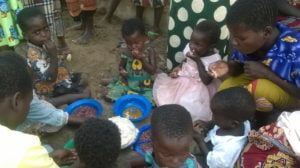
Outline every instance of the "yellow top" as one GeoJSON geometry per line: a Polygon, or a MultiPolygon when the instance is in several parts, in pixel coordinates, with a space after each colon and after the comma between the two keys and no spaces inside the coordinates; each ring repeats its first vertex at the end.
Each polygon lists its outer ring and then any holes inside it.
{"type": "Polygon", "coordinates": [[[0,168],[58,168],[58,167],[51,157],[50,158],[46,150],[42,145],[38,137],[31,135],[12,130],[4,126],[0,125],[0,163],[0,168]]]}

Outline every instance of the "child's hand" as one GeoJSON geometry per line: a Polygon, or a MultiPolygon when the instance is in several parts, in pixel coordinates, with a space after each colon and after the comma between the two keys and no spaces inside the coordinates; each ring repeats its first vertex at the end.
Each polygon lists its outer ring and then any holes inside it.
{"type": "Polygon", "coordinates": [[[200,120],[198,120],[193,123],[194,130],[197,134],[204,135],[207,129],[207,122],[200,120]]]}
{"type": "Polygon", "coordinates": [[[43,46],[46,51],[51,55],[49,56],[56,56],[57,58],[57,49],[55,43],[50,40],[47,41],[43,43],[45,44],[43,46]]]}
{"type": "Polygon", "coordinates": [[[142,58],[143,60],[143,53],[136,49],[132,50],[132,52],[133,58],[141,60],[142,58]]]}
{"type": "Polygon", "coordinates": [[[229,69],[229,67],[227,63],[223,61],[217,61],[217,62],[210,64],[208,68],[208,72],[211,76],[215,78],[219,78],[225,76],[227,73],[228,75],[229,69]]]}
{"type": "Polygon", "coordinates": [[[120,76],[125,77],[127,77],[128,73],[125,69],[121,68],[119,71],[120,76]]]}
{"type": "Polygon", "coordinates": [[[170,74],[171,79],[172,78],[176,78],[180,76],[178,74],[181,69],[180,67],[175,67],[170,74]]]}
{"type": "Polygon", "coordinates": [[[58,149],[60,150],[56,150],[51,153],[51,155],[53,159],[57,164],[57,165],[61,166],[65,165],[69,165],[73,163],[77,160],[77,153],[74,151],[63,149],[58,149]]]}
{"type": "Polygon", "coordinates": [[[187,57],[195,61],[196,62],[200,60],[195,54],[192,53],[194,52],[189,52],[186,54],[186,58],[187,57]]]}

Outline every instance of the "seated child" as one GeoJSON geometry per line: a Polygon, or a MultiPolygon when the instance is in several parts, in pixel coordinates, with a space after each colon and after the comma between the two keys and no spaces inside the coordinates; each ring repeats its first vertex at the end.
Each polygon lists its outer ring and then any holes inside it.
{"type": "Polygon", "coordinates": [[[198,144],[201,150],[206,156],[206,162],[209,168],[234,168],[235,163],[239,156],[247,141],[247,136],[251,129],[249,120],[252,119],[255,112],[255,102],[253,98],[249,92],[245,89],[240,87],[234,87],[218,92],[212,99],[211,103],[211,107],[213,114],[213,119],[215,126],[209,131],[207,135],[204,135],[204,133],[199,131],[199,129],[195,129],[199,134],[195,136],[195,140],[198,144]],[[210,142],[213,146],[211,150],[209,149],[207,143],[210,142]]]}
{"type": "Polygon", "coordinates": [[[0,146],[1,149],[0,154],[0,168],[23,168],[27,167],[30,168],[37,167],[58,168],[57,164],[72,163],[76,158],[70,151],[62,150],[56,150],[48,155],[47,150],[42,146],[38,137],[22,133],[14,130],[16,127],[24,121],[28,113],[30,103],[32,99],[32,91],[33,89],[31,77],[27,69],[27,65],[24,59],[13,52],[1,52],[0,55],[0,124],[0,135],[1,133],[0,146]]]}
{"type": "Polygon", "coordinates": [[[39,96],[44,96],[51,99],[48,100],[55,106],[59,106],[65,104],[70,103],[78,99],[86,98],[90,96],[90,91],[86,88],[87,86],[86,82],[81,78],[83,76],[80,74],[70,74],[68,70],[65,67],[62,59],[58,58],[57,51],[55,45],[51,40],[50,32],[48,26],[46,19],[43,13],[37,8],[32,7],[23,9],[18,15],[18,22],[23,33],[24,37],[27,41],[27,44],[16,49],[19,53],[19,54],[26,57],[28,63],[32,69],[34,74],[34,88],[39,96]]]}
{"type": "Polygon", "coordinates": [[[144,159],[140,156],[133,159],[131,162],[132,167],[140,168],[148,166],[152,168],[166,167],[171,168],[200,168],[200,166],[195,158],[189,151],[191,145],[193,140],[193,126],[192,119],[188,111],[180,105],[165,105],[154,109],[151,119],[151,139],[153,143],[153,153],[146,153],[144,159]]]}
{"type": "Polygon", "coordinates": [[[122,35],[128,47],[122,52],[121,56],[121,60],[119,66],[119,78],[117,81],[113,81],[108,87],[109,91],[106,97],[107,98],[114,101],[123,95],[128,94],[140,94],[146,97],[150,101],[152,102],[152,80],[151,75],[155,74],[156,70],[156,54],[153,48],[146,45],[148,39],[145,33],[145,28],[143,22],[137,19],[129,19],[124,22],[122,28],[122,35]]]}
{"type": "Polygon", "coordinates": [[[75,147],[78,154],[79,159],[73,166],[73,168],[116,168],[116,161],[121,150],[121,139],[120,134],[118,128],[114,123],[109,120],[99,119],[94,119],[89,120],[85,122],[75,134],[74,143],[75,141],[75,147]]]}
{"type": "Polygon", "coordinates": [[[218,87],[219,82],[210,75],[208,68],[210,64],[221,60],[221,56],[216,51],[215,47],[218,42],[220,34],[220,29],[216,23],[208,20],[206,20],[198,24],[195,28],[191,36],[191,39],[184,52],[186,59],[180,66],[176,67],[170,75],[170,77],[165,74],[159,74],[155,80],[153,88],[153,97],[157,107],[166,104],[179,104],[186,108],[191,114],[193,121],[198,120],[208,121],[211,120],[211,111],[209,107],[211,97],[214,95],[218,87]]]}
{"type": "MultiPolygon", "coordinates": [[[[238,0],[229,10],[226,20],[231,36],[232,44],[235,49],[229,61],[229,69],[228,78],[222,83],[219,89],[220,90],[236,86],[246,86],[256,100],[264,98],[276,108],[283,109],[299,104],[300,93],[300,75],[299,71],[300,61],[300,48],[298,47],[300,43],[300,34],[280,23],[276,23],[277,9],[272,0],[238,0]]],[[[258,108],[257,111],[264,111],[268,112],[272,110],[272,106],[267,106],[267,108],[258,108]]]]}

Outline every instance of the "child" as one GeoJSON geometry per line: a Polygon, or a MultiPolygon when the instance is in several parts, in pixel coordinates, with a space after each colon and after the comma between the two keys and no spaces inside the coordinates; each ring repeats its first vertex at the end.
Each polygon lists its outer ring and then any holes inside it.
{"type": "MultiPolygon", "coordinates": [[[[299,71],[300,61],[300,48],[298,47],[300,43],[300,34],[294,31],[280,23],[276,23],[277,9],[272,0],[238,0],[231,8],[227,16],[226,20],[232,39],[232,43],[235,50],[229,62],[229,70],[228,74],[230,77],[225,80],[221,85],[219,89],[220,90],[236,86],[245,86],[252,93],[256,100],[262,98],[266,99],[270,103],[276,108],[284,109],[299,104],[300,93],[300,75],[299,71]]],[[[264,111],[268,112],[272,110],[272,106],[268,106],[271,108],[261,109],[257,110],[264,111]]]]}
{"type": "Polygon", "coordinates": [[[153,29],[154,33],[161,33],[160,27],[160,23],[163,13],[164,6],[166,5],[167,1],[168,0],[132,0],[132,1],[136,7],[136,17],[141,20],[143,20],[144,8],[149,7],[153,7],[154,9],[154,20],[153,29]]]}
{"type": "Polygon", "coordinates": [[[72,166],[75,168],[115,168],[116,166],[115,164],[121,149],[121,139],[120,134],[118,128],[115,124],[108,120],[100,119],[90,119],[81,126],[79,130],[75,134],[75,147],[78,154],[79,160],[72,166]]]}
{"type": "Polygon", "coordinates": [[[243,148],[247,141],[247,136],[250,130],[250,123],[249,121],[253,116],[255,112],[255,102],[253,98],[249,92],[245,89],[238,87],[227,89],[219,92],[214,96],[211,102],[211,107],[213,114],[213,120],[216,125],[208,133],[205,139],[203,133],[198,134],[195,139],[199,146],[201,150],[206,156],[206,160],[208,167],[213,168],[233,168],[235,163],[239,156],[243,148]],[[213,146],[212,150],[209,150],[206,143],[210,141],[213,146]]]}
{"type": "Polygon", "coordinates": [[[165,167],[172,168],[200,168],[200,166],[193,155],[190,154],[189,149],[192,143],[193,139],[193,125],[191,117],[187,110],[181,106],[172,104],[173,105],[165,105],[154,109],[151,119],[151,139],[153,143],[153,153],[146,153],[144,161],[135,158],[136,160],[131,162],[132,167],[146,167],[147,165],[153,168],[165,167]]]}
{"type": "Polygon", "coordinates": [[[62,59],[57,57],[57,52],[56,48],[54,44],[50,39],[50,33],[46,19],[43,13],[37,8],[26,8],[21,11],[18,16],[18,20],[20,27],[23,31],[24,37],[27,41],[27,44],[25,46],[21,46],[18,50],[20,55],[25,56],[29,64],[33,71],[34,75],[34,87],[38,95],[50,98],[49,101],[55,106],[59,106],[65,104],[70,103],[78,99],[86,98],[90,96],[90,92],[87,88],[86,89],[87,85],[81,77],[83,75],[77,74],[70,74],[65,67],[62,59]]]}
{"type": "Polygon", "coordinates": [[[0,167],[6,168],[15,167],[37,167],[58,168],[56,164],[72,163],[76,158],[70,151],[62,150],[56,151],[50,154],[50,158],[46,150],[42,145],[38,137],[18,132],[13,130],[21,123],[24,121],[28,112],[30,103],[32,99],[32,80],[27,68],[25,60],[13,52],[1,52],[0,57],[0,128],[1,137],[0,144],[1,149],[0,154],[0,167]],[[56,160],[56,163],[52,160],[56,160]]]}
{"type": "Polygon", "coordinates": [[[122,52],[121,56],[121,60],[119,66],[119,70],[120,76],[118,80],[113,82],[108,86],[109,92],[106,97],[114,101],[123,95],[133,93],[144,95],[148,100],[152,102],[152,80],[151,75],[155,74],[156,70],[156,54],[153,48],[146,45],[148,39],[145,33],[145,28],[141,20],[135,19],[129,19],[124,22],[122,28],[122,35],[128,47],[122,52]]]}
{"type": "Polygon", "coordinates": [[[208,121],[211,120],[211,111],[209,107],[209,101],[216,91],[218,86],[218,81],[213,78],[209,73],[208,66],[212,63],[221,60],[220,55],[216,52],[215,47],[218,41],[220,34],[220,29],[216,23],[211,21],[206,20],[197,25],[192,33],[190,43],[186,47],[184,53],[186,56],[186,61],[181,65],[175,68],[169,77],[165,74],[159,74],[154,82],[153,91],[153,96],[156,104],[159,106],[166,104],[179,104],[185,107],[191,114],[193,121],[198,120],[208,121]]]}

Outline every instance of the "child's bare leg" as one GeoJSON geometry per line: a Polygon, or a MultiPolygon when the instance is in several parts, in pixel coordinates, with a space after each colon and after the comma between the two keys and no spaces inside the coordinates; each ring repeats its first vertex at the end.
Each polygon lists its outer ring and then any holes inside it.
{"type": "Polygon", "coordinates": [[[160,34],[161,32],[160,27],[160,23],[163,13],[163,11],[164,7],[157,7],[159,8],[154,8],[154,18],[153,31],[160,34]]]}
{"type": "Polygon", "coordinates": [[[88,43],[90,39],[94,37],[94,15],[95,11],[83,11],[82,14],[82,21],[85,25],[84,31],[83,33],[78,39],[74,40],[75,43],[80,44],[86,44],[88,43]]]}
{"type": "Polygon", "coordinates": [[[137,18],[141,20],[143,20],[144,8],[145,7],[140,6],[136,6],[136,18],[137,18]]]}
{"type": "Polygon", "coordinates": [[[112,0],[110,6],[109,5],[109,10],[107,14],[106,14],[101,22],[103,23],[108,22],[106,23],[111,23],[111,19],[114,13],[121,1],[122,0],[112,0]]]}
{"type": "Polygon", "coordinates": [[[91,92],[89,88],[87,88],[81,93],[71,94],[67,94],[53,98],[49,99],[48,101],[53,105],[56,107],[57,107],[67,104],[71,103],[79,99],[82,99],[91,97],[91,92]]]}

